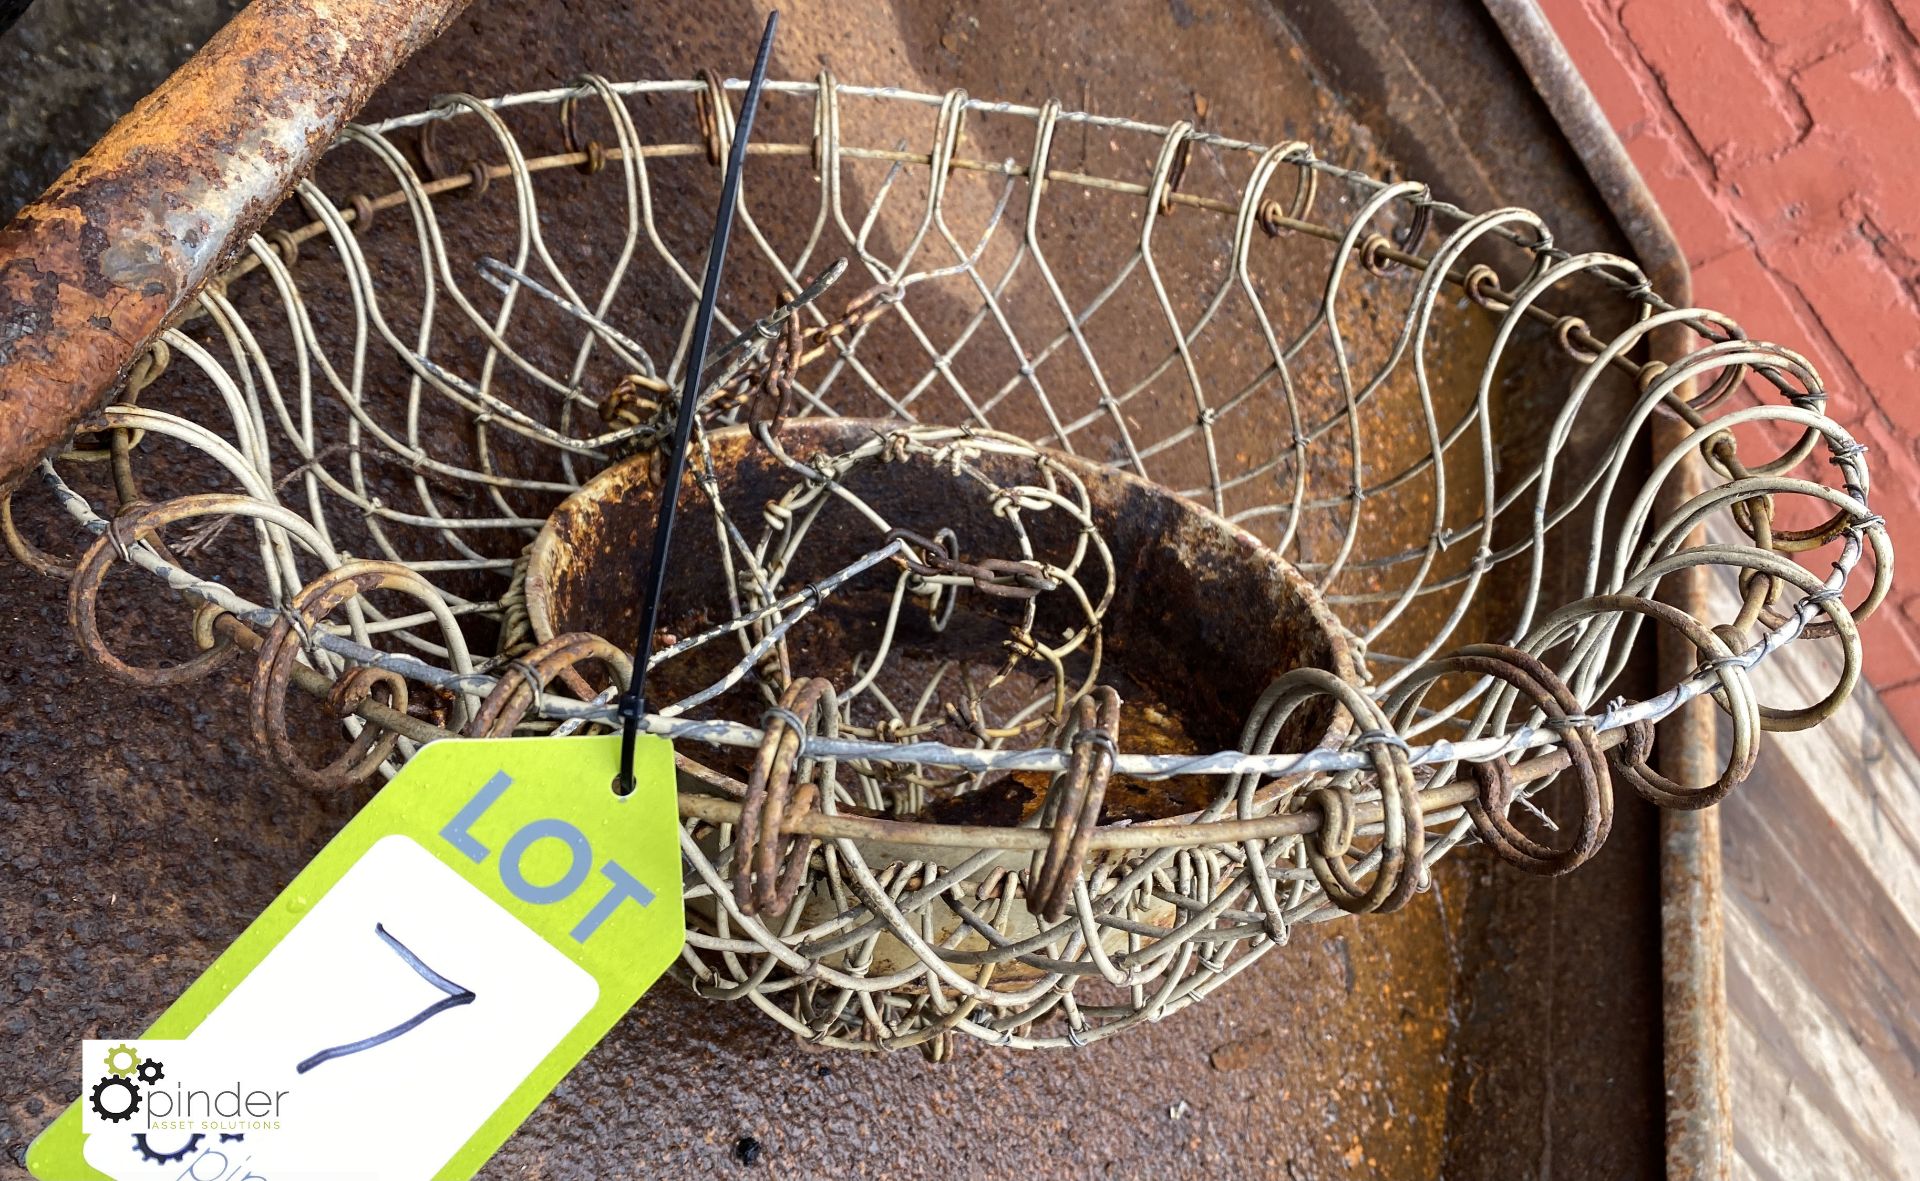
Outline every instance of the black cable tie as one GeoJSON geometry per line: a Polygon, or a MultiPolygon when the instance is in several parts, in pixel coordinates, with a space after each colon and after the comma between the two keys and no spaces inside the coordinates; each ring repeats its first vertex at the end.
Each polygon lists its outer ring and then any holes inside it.
{"type": "Polygon", "coordinates": [[[646,576],[633,662],[633,678],[618,710],[623,723],[619,773],[613,787],[623,796],[634,791],[633,767],[639,722],[645,712],[645,686],[677,506],[677,492],[683,481],[693,424],[697,418],[701,387],[725,257],[736,209],[740,177],[779,19],[777,11],[769,13],[732,140],[688,354],[672,444],[661,486],[661,502],[646,576]]]}

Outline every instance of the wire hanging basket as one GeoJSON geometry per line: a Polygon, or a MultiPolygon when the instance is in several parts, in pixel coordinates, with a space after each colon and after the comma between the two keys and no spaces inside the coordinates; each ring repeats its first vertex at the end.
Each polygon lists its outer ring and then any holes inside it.
{"type": "MultiPolygon", "coordinates": [[[[1194,1004],[1308,922],[1405,906],[1451,848],[1473,839],[1530,873],[1569,872],[1602,847],[1619,784],[1667,808],[1711,805],[1752,769],[1761,732],[1818,725],[1858,680],[1858,622],[1884,599],[1893,564],[1862,456],[1806,360],[1706,309],[1669,307],[1625,257],[1566,251],[1528,210],[1474,212],[1317,158],[1307,143],[1252,144],[1197,128],[849,84],[823,77],[769,85],[705,388],[644,729],[676,740],[689,938],[676,975],[702,996],[746,1000],[812,1043],[949,1055],[960,1034],[1015,1047],[1080,1046],[1194,1004]],[[1676,784],[1652,768],[1653,723],[1705,694],[1729,717],[1728,762],[1713,783],[1676,784]],[[1789,641],[1837,638],[1846,670],[1824,700],[1795,708],[1760,704],[1749,672],[1789,641]],[[1703,566],[1734,572],[1744,596],[1736,619],[1701,621],[1657,599],[1662,584],[1703,566]],[[1649,622],[1698,648],[1698,668],[1677,684],[1639,685],[1630,658],[1649,622]],[[1714,480],[1675,496],[1684,459],[1700,453],[1714,480]],[[1653,421],[1683,419],[1685,440],[1656,454],[1653,421]],[[1842,599],[1869,550],[1870,585],[1842,599]],[[1795,555],[1831,553],[1825,576],[1795,555]]],[[[120,399],[41,474],[61,513],[10,501],[0,524],[18,558],[69,580],[73,629],[101,665],[142,686],[181,687],[236,659],[252,663],[247,707],[258,742],[302,785],[336,791],[397,768],[427,740],[607,728],[629,674],[638,567],[661,491],[657,457],[673,423],[704,236],[739,84],[708,77],[445,99],[420,114],[348,129],[318,173],[135,368],[120,399]],[[178,661],[137,667],[114,652],[164,619],[160,599],[183,601],[178,661]],[[132,608],[112,570],[139,569],[132,608]]]]}

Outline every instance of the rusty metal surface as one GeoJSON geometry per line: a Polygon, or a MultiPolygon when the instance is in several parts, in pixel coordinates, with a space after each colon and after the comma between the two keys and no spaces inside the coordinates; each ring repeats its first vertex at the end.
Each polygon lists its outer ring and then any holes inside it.
{"type": "MultiPolygon", "coordinates": [[[[1725,973],[1720,817],[1711,811],[1663,811],[1660,823],[1663,1048],[1666,1082],[1666,1170],[1671,1181],[1714,1181],[1730,1176],[1734,1154],[1725,973]]],[[[1661,211],[1537,5],[1530,0],[1483,0],[1567,138],[1578,153],[1641,264],[1678,307],[1690,304],[1691,272],[1661,211]]],[[[1662,724],[1658,749],[1662,773],[1681,783],[1699,783],[1713,778],[1718,720],[1710,703],[1698,700],[1662,724]]],[[[1662,599],[1696,616],[1704,616],[1707,574],[1691,571],[1665,588],[1662,599]]],[[[1682,639],[1662,633],[1658,657],[1660,676],[1683,675],[1697,655],[1682,639]]],[[[1701,490],[1705,483],[1697,455],[1667,495],[1667,510],[1701,490]]],[[[1662,416],[1654,432],[1654,446],[1665,450],[1683,439],[1688,427],[1673,416],[1662,416]]],[[[1656,356],[1671,358],[1679,351],[1671,335],[1656,341],[1656,356]]]]}
{"type": "Polygon", "coordinates": [[[241,13],[47,190],[0,232],[0,486],[6,485],[68,437],[84,416],[97,409],[142,348],[212,273],[236,251],[390,72],[447,24],[465,0],[396,4],[371,1],[260,0],[241,13]]]}
{"type": "MultiPolygon", "coordinates": [[[[912,1057],[858,1059],[807,1052],[750,1013],[658,989],[575,1073],[490,1169],[488,1176],[616,1176],[733,1173],[914,1176],[934,1168],[959,1174],[1377,1176],[1658,1175],[1661,1047],[1647,1016],[1659,999],[1652,822],[1638,803],[1624,800],[1609,847],[1583,872],[1545,887],[1476,854],[1441,868],[1435,889],[1389,920],[1302,932],[1209,1005],[1082,1055],[1013,1058],[975,1051],[936,1071],[912,1057]]],[[[8,564],[0,589],[17,608],[0,619],[14,661],[0,679],[17,721],[0,738],[0,758],[27,788],[0,801],[9,830],[3,915],[17,969],[0,981],[20,1071],[4,1087],[9,1153],[64,1101],[69,1039],[137,1027],[202,968],[364,798],[364,791],[311,795],[259,764],[236,717],[213,703],[242,691],[223,671],[191,702],[133,693],[74,663],[55,588],[8,564]],[[61,704],[78,689],[91,708],[80,732],[61,704]]],[[[1486,19],[1469,5],[1417,4],[1386,19],[1372,5],[1134,4],[1111,7],[907,4],[858,23],[808,4],[791,9],[785,75],[802,76],[825,60],[847,78],[900,80],[1030,101],[1055,94],[1090,108],[1187,115],[1199,93],[1233,130],[1298,132],[1338,159],[1409,166],[1422,142],[1432,147],[1421,171],[1448,197],[1523,202],[1549,211],[1569,242],[1615,247],[1614,230],[1486,19]],[[1442,142],[1416,104],[1370,110],[1368,81],[1338,74],[1369,53],[1380,64],[1381,90],[1473,103],[1474,128],[1442,142]],[[1330,10],[1347,23],[1313,36],[1297,32],[1330,10]],[[1362,21],[1382,38],[1356,50],[1345,32],[1362,21]],[[1171,46],[1163,60],[1138,63],[1139,44],[1171,46]],[[1514,144],[1529,145],[1525,168],[1508,163],[1514,144]]],[[[701,65],[727,66],[760,15],[745,3],[690,11],[567,10],[501,1],[479,5],[374,100],[378,114],[416,109],[441,90],[536,88],[590,67],[617,76],[689,75],[701,65]]],[[[121,615],[115,649],[141,651],[140,626],[121,615]]],[[[496,228],[481,209],[463,231],[479,244],[496,228]]]]}

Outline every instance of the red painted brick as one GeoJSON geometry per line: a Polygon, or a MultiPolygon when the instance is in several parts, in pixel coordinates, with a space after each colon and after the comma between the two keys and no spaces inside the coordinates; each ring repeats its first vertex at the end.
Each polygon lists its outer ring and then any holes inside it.
{"type": "Polygon", "coordinates": [[[1876,685],[1877,694],[1896,727],[1908,734],[1920,734],[1920,693],[1915,692],[1920,686],[1905,686],[1895,689],[1880,688],[1876,685]]]}
{"type": "MultiPolygon", "coordinates": [[[[1900,555],[1912,556],[1920,553],[1920,515],[1912,511],[1917,487],[1912,443],[1892,440],[1874,426],[1870,410],[1867,428],[1851,432],[1871,448],[1867,458],[1873,478],[1872,506],[1886,518],[1888,536],[1896,556],[1896,579],[1889,599],[1861,627],[1866,656],[1866,673],[1877,684],[1894,684],[1920,679],[1920,597],[1906,590],[1909,584],[1899,579],[1900,555]]],[[[1849,602],[1857,603],[1869,584],[1868,558],[1850,579],[1849,602]]],[[[1823,576],[1829,573],[1833,552],[1830,548],[1806,556],[1805,564],[1823,576]]],[[[1845,410],[1837,403],[1834,408],[1842,419],[1860,416],[1860,410],[1845,410]]],[[[1920,727],[1905,731],[1920,737],[1920,727]]]]}
{"type": "MultiPolygon", "coordinates": [[[[1897,582],[1892,593],[1875,615],[1861,625],[1863,629],[1875,628],[1875,637],[1880,633],[1876,626],[1881,615],[1888,615],[1888,626],[1898,631],[1910,647],[1920,649],[1920,596],[1909,595],[1901,599],[1901,587],[1897,582]]],[[[1893,674],[1895,670],[1883,668],[1881,679],[1889,683],[1902,683],[1901,676],[1893,674]]],[[[1915,659],[1911,671],[1905,675],[1915,681],[1920,681],[1920,658],[1915,659]]],[[[1863,569],[1863,580],[1866,573],[1863,569]]]]}
{"type": "MultiPolygon", "coordinates": [[[[1836,397],[1829,408],[1853,437],[1870,448],[1868,460],[1875,506],[1888,517],[1890,528],[1914,530],[1916,545],[1920,545],[1920,513],[1906,511],[1920,495],[1920,451],[1916,451],[1914,425],[1891,420],[1882,407],[1863,405],[1861,398],[1836,397]]],[[[1920,549],[1910,548],[1908,552],[1920,558],[1920,549]]]]}
{"type": "Polygon", "coordinates": [[[1629,156],[1657,199],[1678,243],[1690,265],[1699,266],[1730,251],[1744,249],[1748,242],[1735,226],[1726,205],[1716,195],[1704,164],[1696,163],[1690,152],[1666,129],[1652,128],[1624,140],[1629,156]]]}
{"type": "MultiPolygon", "coordinates": [[[[1860,644],[1866,653],[1866,679],[1882,686],[1920,686],[1920,659],[1913,659],[1906,654],[1920,648],[1920,624],[1913,615],[1920,603],[1913,600],[1899,601],[1900,587],[1895,585],[1893,593],[1876,613],[1860,623],[1860,644]],[[1873,659],[1877,652],[1883,659],[1873,659]],[[1904,671],[1900,663],[1908,664],[1904,671]]],[[[1860,583],[1863,589],[1869,572],[1860,569],[1860,583]]],[[[1848,603],[1858,600],[1849,594],[1848,603]]]]}
{"type": "Polygon", "coordinates": [[[1568,54],[1610,123],[1624,140],[1630,138],[1655,117],[1652,99],[1659,88],[1625,42],[1617,21],[1591,0],[1545,0],[1542,6],[1568,54]]]}
{"type": "Polygon", "coordinates": [[[1920,41],[1920,0],[1892,0],[1892,4],[1909,35],[1920,41]]]}
{"type": "Polygon", "coordinates": [[[1728,176],[1727,191],[1730,205],[1759,240],[1837,232],[1854,221],[1853,207],[1862,187],[1862,179],[1846,162],[1858,153],[1850,135],[1819,125],[1805,140],[1773,158],[1753,161],[1728,176]]]}
{"type": "MultiPolygon", "coordinates": [[[[1542,0],[1585,73],[1695,267],[1695,302],[1727,311],[1756,339],[1779,341],[1812,359],[1831,392],[1830,412],[1870,449],[1875,508],[1885,515],[1896,552],[1920,556],[1920,351],[1920,88],[1920,0],[1629,0],[1615,27],[1615,0],[1542,0]]],[[[1898,585],[1886,606],[1862,627],[1868,671],[1904,731],[1920,738],[1920,594],[1898,585]]],[[[1740,432],[1743,454],[1762,459],[1776,435],[1761,430],[1740,432]]],[[[1770,391],[1750,388],[1737,395],[1736,405],[1777,398],[1770,391]]],[[[1832,547],[1805,556],[1809,567],[1824,573],[1832,547]]],[[[1818,456],[1799,475],[1829,475],[1818,456]]]]}
{"type": "Polygon", "coordinates": [[[1859,395],[1876,401],[1905,426],[1920,426],[1920,403],[1913,397],[1920,384],[1911,355],[1915,341],[1915,325],[1920,319],[1903,285],[1862,235],[1852,233],[1830,238],[1763,244],[1764,261],[1777,273],[1789,274],[1824,328],[1866,387],[1859,395]]]}
{"type": "Polygon", "coordinates": [[[1896,86],[1898,77],[1891,60],[1877,38],[1862,35],[1839,52],[1794,71],[1793,83],[1801,95],[1809,116],[1815,122],[1873,131],[1863,120],[1882,112],[1871,104],[1871,97],[1896,86]]]}
{"type": "MultiPolygon", "coordinates": [[[[1870,682],[1878,684],[1898,684],[1920,673],[1920,624],[1888,602],[1859,626],[1863,645],[1863,672],[1870,682]]],[[[1858,573],[1859,589],[1854,591],[1854,581],[1850,576],[1848,601],[1855,604],[1867,585],[1868,572],[1862,568],[1858,573]]],[[[1920,734],[1920,728],[1903,723],[1903,733],[1920,734]]],[[[1824,563],[1818,572],[1824,576],[1831,571],[1824,563]]]]}
{"type": "Polygon", "coordinates": [[[1920,185],[1920,107],[1900,84],[1899,74],[1874,45],[1864,43],[1800,71],[1794,78],[1810,114],[1821,129],[1832,129],[1825,168],[1840,175],[1825,185],[1844,183],[1858,187],[1857,200],[1879,226],[1909,254],[1920,254],[1920,205],[1912,199],[1920,185]]]}
{"type": "Polygon", "coordinates": [[[1693,270],[1694,301],[1700,305],[1721,310],[1734,317],[1750,338],[1783,343],[1809,356],[1817,368],[1823,367],[1815,351],[1820,331],[1752,251],[1742,250],[1718,258],[1693,270]]]}
{"type": "Polygon", "coordinates": [[[1799,61],[1831,51],[1834,46],[1847,44],[1861,37],[1863,30],[1857,0],[1741,0],[1741,4],[1762,36],[1781,60],[1799,61]]]}
{"type": "Polygon", "coordinates": [[[1657,76],[1671,103],[1696,141],[1721,167],[1781,150],[1800,138],[1803,116],[1792,94],[1772,78],[1752,33],[1730,15],[1719,0],[1633,0],[1621,11],[1622,23],[1638,51],[1657,76]]]}
{"type": "MultiPolygon", "coordinates": [[[[1733,317],[1751,340],[1781,343],[1806,357],[1829,386],[1845,371],[1831,362],[1822,332],[1751,250],[1737,250],[1694,270],[1693,293],[1695,303],[1733,317]]],[[[1753,433],[1757,446],[1763,438],[1775,452],[1794,443],[1801,431],[1787,423],[1758,426],[1753,433]]],[[[1778,392],[1759,378],[1748,379],[1749,403],[1780,404],[1778,392]]]]}
{"type": "Polygon", "coordinates": [[[1920,734],[1920,684],[1908,684],[1893,688],[1879,689],[1878,694],[1882,703],[1902,731],[1909,735],[1920,734]]]}

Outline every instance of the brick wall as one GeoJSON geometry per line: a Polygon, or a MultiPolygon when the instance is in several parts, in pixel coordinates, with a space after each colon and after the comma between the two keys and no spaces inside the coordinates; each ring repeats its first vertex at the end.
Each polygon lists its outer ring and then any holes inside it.
{"type": "MultiPolygon", "coordinates": [[[[1832,393],[1831,411],[1871,449],[1876,508],[1888,518],[1895,547],[1910,565],[1920,561],[1920,337],[1920,0],[1541,0],[1541,5],[1665,212],[1693,270],[1695,302],[1731,315],[1751,335],[1806,352],[1832,393]]],[[[1920,739],[1920,579],[1908,578],[1866,626],[1867,673],[1908,735],[1920,739]]]]}

